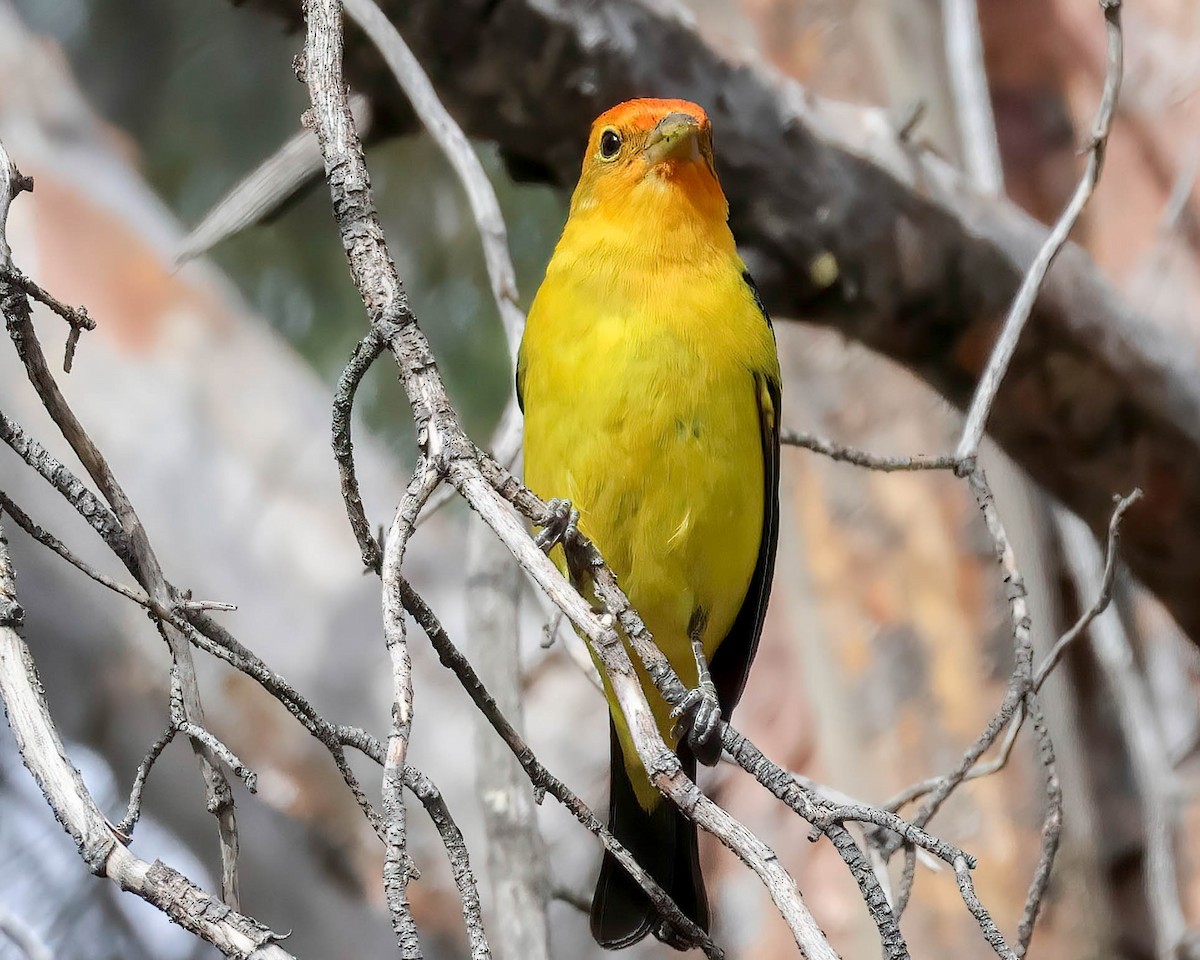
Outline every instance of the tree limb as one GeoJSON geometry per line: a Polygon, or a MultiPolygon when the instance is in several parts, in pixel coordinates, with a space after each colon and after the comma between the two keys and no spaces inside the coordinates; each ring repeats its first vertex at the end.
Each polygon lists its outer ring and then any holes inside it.
{"type": "Polygon", "coordinates": [[[74,840],[85,863],[93,872],[109,878],[167,913],[176,923],[213,944],[227,956],[251,960],[290,960],[291,956],[275,942],[282,938],[267,928],[214,900],[180,873],[158,861],[148,863],[135,856],[122,843],[97,806],[76,769],[71,764],[51,718],[30,652],[18,631],[20,616],[15,590],[15,580],[2,531],[0,527],[0,696],[22,757],[61,825],[74,840]]]}
{"type": "MultiPolygon", "coordinates": [[[[132,504],[106,460],[66,400],[51,373],[33,325],[27,293],[8,278],[12,266],[11,253],[3,239],[3,225],[8,218],[10,199],[22,189],[32,190],[32,182],[22,178],[0,144],[0,178],[7,182],[0,189],[0,307],[8,332],[31,384],[54,422],[110,506],[129,545],[118,556],[152,599],[164,606],[171,607],[176,598],[163,573],[148,536],[132,504]]],[[[240,900],[237,864],[239,847],[233,795],[215,752],[194,736],[190,739],[205,781],[207,808],[217,820],[221,860],[222,900],[237,910],[240,900]]],[[[159,621],[159,629],[170,650],[181,681],[184,720],[204,729],[204,716],[190,646],[185,636],[169,622],[159,621]]],[[[78,326],[73,326],[65,366],[69,367],[78,326]]],[[[64,471],[59,463],[56,475],[64,471]]]]}
{"type": "MultiPolygon", "coordinates": [[[[706,105],[720,141],[718,167],[731,207],[731,224],[767,305],[776,315],[826,323],[913,370],[953,403],[966,408],[1012,297],[1048,232],[1009,202],[971,188],[963,175],[895,130],[885,112],[821,100],[761,64],[736,64],[705,44],[685,18],[640,0],[611,0],[603,5],[535,0],[383,0],[380,5],[424,65],[444,102],[469,135],[498,142],[515,171],[565,187],[575,182],[589,121],[613,103],[632,96],[685,95],[706,105]],[[811,268],[818,259],[836,265],[836,276],[811,268]]],[[[1081,249],[1068,244],[1047,276],[995,404],[988,431],[1031,475],[1103,536],[1114,494],[1141,486],[1147,498],[1127,519],[1124,555],[1141,580],[1162,599],[1187,633],[1200,638],[1200,599],[1189,573],[1200,565],[1200,373],[1192,344],[1179,344],[1122,301],[1081,249]]],[[[380,104],[393,96],[393,80],[361,38],[350,37],[347,58],[354,86],[380,104]]],[[[297,0],[248,0],[299,25],[297,0]]]]}

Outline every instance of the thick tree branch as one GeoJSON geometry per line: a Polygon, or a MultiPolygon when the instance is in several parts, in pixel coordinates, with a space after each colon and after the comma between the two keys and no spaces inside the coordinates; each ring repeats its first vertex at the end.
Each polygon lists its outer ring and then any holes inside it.
{"type": "MultiPolygon", "coordinates": [[[[1014,293],[1048,233],[1006,200],[975,190],[945,162],[902,137],[882,111],[823,101],[760,65],[733,63],[705,44],[686,20],[640,0],[611,0],[602,5],[534,0],[385,0],[380,5],[424,65],[445,103],[469,135],[496,141],[521,173],[567,187],[576,179],[589,121],[610,105],[631,96],[688,96],[706,105],[719,139],[718,162],[734,229],[767,304],[777,315],[824,322],[909,367],[954,403],[966,408],[1014,293]],[[835,279],[810,265],[831,255],[837,267],[835,279]]],[[[1047,276],[998,395],[988,431],[1031,475],[1103,535],[1113,495],[1141,486],[1147,499],[1127,520],[1124,555],[1141,580],[1163,600],[1186,631],[1200,638],[1200,599],[1189,572],[1200,565],[1200,373],[1192,345],[1176,343],[1121,300],[1085,254],[1068,243],[1047,276]]],[[[393,80],[367,45],[352,38],[348,55],[354,85],[378,104],[393,98],[393,80]]],[[[299,24],[297,0],[250,0],[299,24]]]]}

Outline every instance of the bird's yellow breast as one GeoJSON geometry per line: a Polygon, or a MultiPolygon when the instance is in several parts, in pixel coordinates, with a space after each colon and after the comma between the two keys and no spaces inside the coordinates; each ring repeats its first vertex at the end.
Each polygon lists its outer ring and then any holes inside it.
{"type": "MultiPolygon", "coordinates": [[[[710,657],[730,628],[745,596],[759,552],[764,504],[764,471],[757,371],[777,371],[773,337],[743,277],[743,267],[730,241],[726,249],[689,249],[645,263],[611,254],[621,246],[613,237],[572,237],[569,225],[529,315],[521,356],[521,385],[526,418],[525,477],[528,486],[544,498],[568,498],[580,512],[580,527],[597,545],[685,685],[695,686],[697,674],[687,631],[700,609],[707,618],[703,644],[710,657]],[[604,257],[589,249],[589,238],[603,248],[604,257]]],[[[663,735],[671,736],[665,703],[643,677],[663,735]]],[[[631,775],[637,762],[618,709],[613,711],[631,775]]],[[[643,774],[633,777],[636,788],[652,791],[643,774]]]]}

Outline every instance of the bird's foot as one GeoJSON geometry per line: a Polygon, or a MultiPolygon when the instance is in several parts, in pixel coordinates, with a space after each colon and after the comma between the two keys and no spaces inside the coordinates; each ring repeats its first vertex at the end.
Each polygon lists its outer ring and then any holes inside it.
{"type": "Polygon", "coordinates": [[[572,540],[578,531],[579,511],[574,508],[570,500],[555,498],[547,502],[547,519],[542,529],[535,537],[535,542],[542,551],[548,553],[560,542],[565,546],[572,540]]]}
{"type": "Polygon", "coordinates": [[[722,715],[716,688],[711,679],[703,677],[697,687],[689,691],[670,714],[676,721],[672,732],[678,740],[685,740],[697,759],[706,766],[714,766],[719,762],[723,746],[717,731],[722,715]]]}

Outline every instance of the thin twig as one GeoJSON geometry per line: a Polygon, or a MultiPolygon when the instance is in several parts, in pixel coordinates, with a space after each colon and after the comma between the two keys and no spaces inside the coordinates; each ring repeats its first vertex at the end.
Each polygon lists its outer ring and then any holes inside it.
{"type": "Polygon", "coordinates": [[[401,581],[401,595],[406,608],[431,642],[442,664],[453,672],[469,696],[511,751],[526,773],[535,790],[535,801],[545,793],[554,797],[585,827],[601,840],[606,850],[613,854],[648,895],[658,912],[668,919],[677,930],[700,947],[711,960],[719,960],[724,954],[675,904],[614,837],[583,801],[560,780],[543,766],[519,732],[507,719],[477,674],[446,633],[433,611],[406,581],[401,581]]]}
{"type": "Polygon", "coordinates": [[[17,193],[33,191],[33,179],[21,175],[0,143],[0,276],[8,283],[47,306],[68,322],[69,330],[64,357],[64,371],[70,373],[76,348],[81,331],[95,329],[95,321],[88,316],[86,309],[68,306],[52,296],[30,280],[12,264],[11,251],[6,238],[7,217],[12,200],[17,193]]]}
{"type": "Polygon", "coordinates": [[[982,930],[985,939],[1002,960],[1018,960],[1017,956],[1008,946],[1003,936],[983,906],[975,892],[970,872],[965,861],[959,860],[954,865],[954,871],[962,899],[982,930]]]}
{"type": "Polygon", "coordinates": [[[839,462],[843,462],[876,471],[887,472],[936,470],[956,470],[960,460],[952,456],[925,457],[883,456],[849,447],[824,437],[800,431],[782,430],[780,436],[780,443],[804,448],[839,462]]]}
{"type": "Polygon", "coordinates": [[[69,333],[65,351],[63,368],[65,373],[71,372],[76,347],[82,331],[95,329],[96,321],[88,315],[86,308],[70,306],[60,301],[31,280],[14,267],[9,266],[6,273],[6,278],[29,296],[46,306],[66,321],[69,327],[69,333]]]}
{"type": "MultiPolygon", "coordinates": [[[[109,504],[130,544],[127,552],[118,555],[151,599],[168,608],[175,600],[145,530],[133,506],[105,459],[64,397],[49,368],[34,327],[28,297],[0,274],[0,308],[4,313],[7,330],[28,377],[44,407],[109,504]]],[[[198,741],[192,740],[205,782],[207,807],[217,820],[221,855],[222,899],[235,910],[239,902],[237,863],[239,845],[232,792],[215,755],[198,741]]],[[[167,623],[160,621],[158,626],[179,671],[187,721],[203,729],[204,715],[190,647],[185,636],[167,623]]],[[[0,191],[0,237],[9,211],[8,205],[18,181],[7,155],[0,145],[0,177],[6,184],[0,191]]],[[[11,257],[6,244],[0,251],[0,268],[11,267],[11,257]]]]}
{"type": "MultiPolygon", "coordinates": [[[[67,760],[66,751],[53,723],[30,651],[12,623],[0,623],[0,695],[22,759],[57,817],[76,844],[81,857],[94,873],[111,878],[124,889],[135,893],[170,916],[185,929],[217,947],[222,953],[240,960],[291,960],[291,955],[278,945],[279,936],[255,921],[217,902],[185,877],[160,862],[148,863],[133,855],[120,840],[96,804],[78,772],[67,760]]],[[[14,577],[0,523],[0,603],[16,604],[14,577]]]]}
{"type": "Polygon", "coordinates": [[[15,422],[0,412],[0,438],[37,473],[53,486],[84,520],[88,523],[124,563],[133,563],[132,549],[120,522],[110,509],[100,501],[84,483],[15,422]]]}
{"type": "Polygon", "coordinates": [[[1040,691],[1042,685],[1058,664],[1068,648],[1075,642],[1110,605],[1112,598],[1120,534],[1120,524],[1127,510],[1142,498],[1141,490],[1135,488],[1130,494],[1117,500],[1108,528],[1103,571],[1092,604],[1057,641],[1038,668],[1033,681],[1033,690],[1040,691]]]}
{"type": "Polygon", "coordinates": [[[955,456],[962,462],[973,461],[976,457],[990,411],[1048,270],[1060,251],[1097,185],[1101,173],[1123,74],[1123,38],[1120,20],[1121,0],[1101,0],[1108,36],[1107,71],[1102,98],[1087,146],[1088,156],[1085,172],[1067,206],[1055,224],[1023,278],[969,407],[962,435],[955,456]]]}
{"type": "Polygon", "coordinates": [[[372,533],[370,524],[366,517],[356,473],[351,432],[353,403],[360,383],[371,366],[382,354],[386,346],[385,340],[378,327],[373,326],[356,347],[350,360],[340,376],[334,395],[332,419],[332,446],[339,473],[342,496],[352,530],[359,545],[364,566],[371,571],[379,572],[382,559],[380,545],[372,533]]]}
{"type": "Polygon", "coordinates": [[[392,723],[385,756],[382,805],[386,832],[386,846],[383,881],[401,956],[405,960],[420,960],[421,952],[415,924],[407,898],[407,886],[415,871],[407,851],[406,813],[403,797],[403,772],[411,733],[413,706],[412,667],[407,645],[404,608],[400,593],[401,569],[406,547],[421,508],[443,478],[439,471],[422,458],[405,495],[398,505],[393,522],[385,540],[381,572],[383,583],[383,619],[385,640],[392,666],[392,723]]]}
{"type": "Polygon", "coordinates": [[[232,750],[211,732],[186,719],[183,701],[183,689],[177,667],[173,666],[170,675],[170,720],[179,733],[204,745],[225,763],[245,784],[250,793],[256,792],[257,776],[234,754],[232,750]]]}
{"type": "Polygon", "coordinates": [[[452,875],[458,892],[467,933],[471,960],[489,960],[491,954],[484,930],[478,886],[470,865],[469,855],[464,839],[439,790],[430,778],[407,764],[404,770],[405,785],[423,805],[440,834],[450,862],[452,875]]]}
{"type": "MultiPolygon", "coordinates": [[[[1174,849],[1174,824],[1177,793],[1175,778],[1148,688],[1138,672],[1130,642],[1118,617],[1105,617],[1091,623],[1091,647],[1102,674],[1122,730],[1143,812],[1146,855],[1145,896],[1153,920],[1155,955],[1159,960],[1175,960],[1187,928],[1181,905],[1174,849]]],[[[1094,537],[1082,522],[1064,510],[1057,511],[1055,518],[1070,573],[1082,597],[1104,590],[1104,579],[1109,575],[1107,561],[1102,561],[1094,537]]]]}
{"type": "Polygon", "coordinates": [[[114,828],[126,842],[132,838],[133,831],[141,815],[142,797],[147,780],[155,762],[180,730],[172,719],[161,736],[151,746],[146,755],[138,766],[128,802],[126,815],[114,828]]]}

